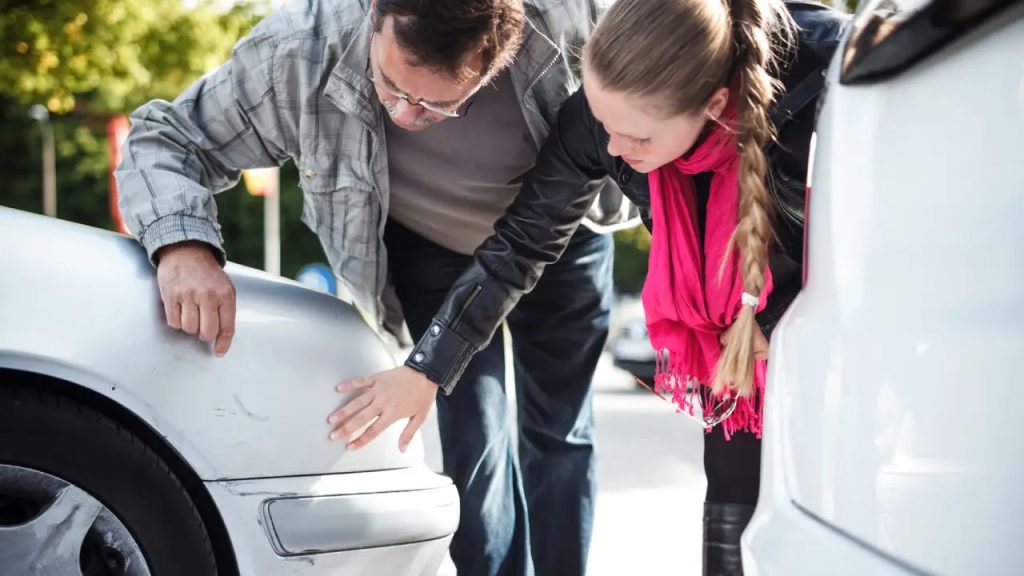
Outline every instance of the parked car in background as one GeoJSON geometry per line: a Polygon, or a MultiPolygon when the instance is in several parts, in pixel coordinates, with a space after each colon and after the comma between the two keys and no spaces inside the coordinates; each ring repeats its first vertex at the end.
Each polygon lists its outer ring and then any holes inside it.
{"type": "Polygon", "coordinates": [[[931,574],[955,575],[1024,574],[1019,538],[1024,531],[1024,446],[1021,423],[1024,395],[1019,365],[1024,349],[1024,143],[1024,2],[1003,0],[879,0],[861,8],[830,69],[818,129],[809,196],[806,285],[775,331],[771,343],[759,505],[743,537],[744,569],[748,576],[931,574]]]}
{"type": "Polygon", "coordinates": [[[611,336],[611,353],[614,364],[649,385],[653,385],[656,365],[656,354],[649,340],[645,319],[641,308],[638,314],[632,314],[618,323],[616,330],[611,336]]]}
{"type": "Polygon", "coordinates": [[[0,571],[2,575],[209,575],[309,576],[353,574],[434,576],[458,522],[458,496],[449,479],[428,471],[419,439],[403,454],[396,449],[400,429],[393,427],[377,442],[355,453],[328,441],[327,415],[349,398],[333,391],[339,381],[395,366],[390,353],[351,307],[334,297],[231,263],[226,268],[237,290],[237,333],[229,354],[217,360],[208,345],[166,326],[153,268],[134,240],[103,231],[0,207],[0,571]]]}

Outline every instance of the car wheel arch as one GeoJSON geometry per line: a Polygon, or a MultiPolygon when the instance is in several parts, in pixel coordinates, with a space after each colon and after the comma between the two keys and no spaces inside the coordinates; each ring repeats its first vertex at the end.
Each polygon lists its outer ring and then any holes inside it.
{"type": "Polygon", "coordinates": [[[38,372],[0,367],[0,382],[15,386],[34,387],[62,396],[81,403],[109,418],[135,435],[160,457],[186,489],[199,511],[213,545],[218,571],[221,576],[239,576],[238,565],[228,530],[220,513],[199,475],[172,445],[146,421],[113,399],[81,384],[52,375],[38,372]]]}

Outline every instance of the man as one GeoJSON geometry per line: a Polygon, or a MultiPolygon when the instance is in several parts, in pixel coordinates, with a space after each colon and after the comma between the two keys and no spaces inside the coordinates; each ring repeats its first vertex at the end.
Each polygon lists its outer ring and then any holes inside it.
{"type": "MultiPolygon", "coordinates": [[[[518,574],[583,575],[591,531],[594,482],[590,380],[607,335],[611,280],[611,239],[581,227],[565,246],[567,224],[555,224],[552,216],[573,207],[543,197],[518,198],[520,177],[530,168],[563,100],[578,86],[575,55],[597,19],[592,1],[444,0],[377,0],[369,6],[354,0],[310,0],[276,11],[237,45],[231,60],[170,103],[155,100],[136,111],[118,178],[125,220],[154,262],[169,325],[212,343],[215,355],[227,354],[234,331],[234,289],[226,275],[213,195],[237,183],[240,169],[296,162],[304,192],[304,222],[317,233],[334,269],[374,328],[395,332],[405,320],[418,344],[404,367],[356,381],[352,387],[371,388],[336,418],[334,438],[349,438],[359,425],[378,420],[349,446],[356,449],[397,419],[394,402],[428,406],[436,396],[445,469],[460,491],[463,516],[450,553],[462,575],[518,574]],[[506,314],[513,338],[520,431],[509,424],[505,404],[503,341],[493,334],[506,314]],[[513,433],[519,433],[518,459],[513,451],[513,433]],[[383,395],[388,401],[368,403],[362,400],[383,395]],[[532,290],[513,311],[520,293],[532,290]]],[[[425,418],[428,409],[416,409],[401,438],[403,449],[425,418]]]]}

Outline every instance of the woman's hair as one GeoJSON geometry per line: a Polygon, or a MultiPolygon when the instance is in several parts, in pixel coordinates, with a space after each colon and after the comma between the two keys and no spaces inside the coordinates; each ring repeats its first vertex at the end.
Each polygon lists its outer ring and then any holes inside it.
{"type": "MultiPolygon", "coordinates": [[[[779,59],[794,43],[795,25],[781,0],[617,0],[602,19],[584,50],[585,63],[604,88],[648,99],[659,105],[668,116],[701,111],[718,88],[729,85],[734,91],[736,114],[733,126],[740,155],[738,223],[724,258],[730,258],[735,246],[739,251],[744,291],[759,296],[764,288],[769,243],[772,239],[771,206],[765,180],[767,165],[763,150],[775,135],[767,114],[781,86],[774,77],[779,59]]],[[[754,368],[753,332],[757,327],[754,308],[744,305],[723,351],[715,372],[713,389],[720,392],[727,385],[745,395],[752,393],[754,368]]]]}

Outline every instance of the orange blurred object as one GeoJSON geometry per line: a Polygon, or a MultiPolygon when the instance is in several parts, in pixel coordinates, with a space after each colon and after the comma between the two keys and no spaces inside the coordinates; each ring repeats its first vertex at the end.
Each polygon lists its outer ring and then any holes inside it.
{"type": "Polygon", "coordinates": [[[123,234],[127,234],[128,230],[118,207],[118,194],[116,180],[113,173],[122,160],[121,150],[130,130],[130,122],[126,116],[121,115],[110,118],[107,125],[109,160],[110,169],[108,173],[109,191],[108,199],[109,205],[109,211],[115,230],[123,234]]]}
{"type": "Polygon", "coordinates": [[[277,191],[279,184],[279,168],[275,167],[263,168],[243,170],[243,178],[247,189],[252,196],[266,196],[277,191]]]}

